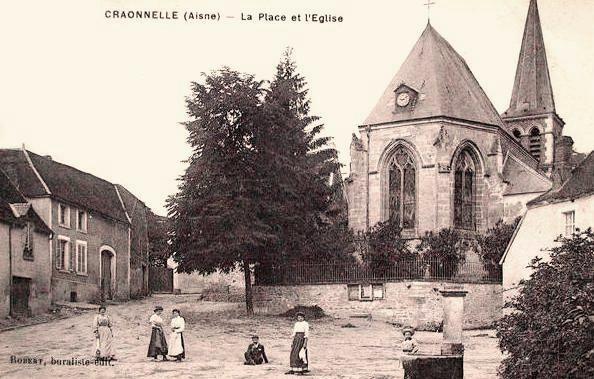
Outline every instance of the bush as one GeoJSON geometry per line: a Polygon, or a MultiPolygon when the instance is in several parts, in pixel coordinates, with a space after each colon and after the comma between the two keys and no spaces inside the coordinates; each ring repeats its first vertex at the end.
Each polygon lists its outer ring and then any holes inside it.
{"type": "Polygon", "coordinates": [[[454,277],[458,271],[460,264],[464,263],[465,259],[465,252],[468,247],[467,242],[458,230],[451,228],[445,228],[435,233],[432,231],[426,232],[417,248],[422,254],[429,266],[429,270],[431,277],[435,278],[446,279],[454,277]]]}
{"type": "Polygon", "coordinates": [[[296,318],[296,313],[300,312],[304,313],[306,320],[317,319],[322,318],[326,316],[322,308],[316,305],[310,306],[297,305],[291,309],[280,315],[280,316],[292,318],[296,318]]]}
{"type": "MultiPolygon", "coordinates": [[[[362,235],[365,248],[361,253],[361,257],[364,263],[368,265],[376,275],[385,275],[399,262],[416,259],[418,255],[415,251],[411,251],[407,245],[407,241],[401,237],[402,228],[389,221],[387,222],[381,222],[377,224],[367,232],[362,235]]],[[[399,273],[397,274],[413,278],[418,277],[421,273],[414,272],[414,266],[407,270],[406,266],[398,265],[399,270],[406,270],[411,272],[399,273]]]]}
{"type": "Polygon", "coordinates": [[[478,251],[485,270],[491,274],[499,271],[499,262],[504,252],[516,229],[521,217],[517,217],[512,223],[507,224],[500,220],[492,228],[488,229],[485,235],[477,235],[476,241],[479,248],[478,251]]]}
{"type": "Polygon", "coordinates": [[[513,309],[513,313],[506,316],[497,324],[497,335],[500,349],[507,355],[498,370],[502,378],[538,378],[549,375],[558,378],[594,378],[594,234],[589,230],[575,234],[570,238],[560,238],[561,245],[550,250],[550,261],[545,262],[539,258],[535,258],[529,266],[534,270],[529,279],[523,282],[519,294],[505,306],[513,309]]]}

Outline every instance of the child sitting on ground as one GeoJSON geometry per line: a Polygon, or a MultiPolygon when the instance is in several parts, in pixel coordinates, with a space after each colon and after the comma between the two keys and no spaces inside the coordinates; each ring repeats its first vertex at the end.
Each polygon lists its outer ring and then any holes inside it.
{"type": "Polygon", "coordinates": [[[267,357],[265,353],[265,350],[263,345],[259,343],[259,338],[256,334],[252,338],[252,343],[248,346],[247,350],[244,355],[245,359],[245,365],[258,365],[264,363],[268,363],[267,357]]]}
{"type": "Polygon", "coordinates": [[[404,340],[401,344],[402,351],[407,354],[415,354],[417,353],[419,348],[416,340],[412,338],[415,332],[414,328],[410,327],[404,327],[402,331],[402,332],[404,336],[404,340]]]}

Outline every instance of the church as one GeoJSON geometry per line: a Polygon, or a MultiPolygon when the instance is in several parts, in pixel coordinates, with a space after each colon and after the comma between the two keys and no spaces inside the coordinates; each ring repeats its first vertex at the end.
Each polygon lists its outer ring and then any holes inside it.
{"type": "Polygon", "coordinates": [[[538,9],[537,0],[531,0],[529,6],[509,108],[501,114],[496,110],[465,61],[443,37],[429,23],[405,60],[362,125],[358,126],[358,135],[354,134],[350,148],[350,174],[346,181],[349,227],[356,231],[364,231],[378,223],[389,220],[401,226],[403,237],[413,239],[420,237],[424,232],[451,227],[469,233],[484,232],[502,218],[506,223],[525,213],[526,203],[563,182],[577,162],[571,137],[563,135],[564,122],[556,110],[538,9]]]}

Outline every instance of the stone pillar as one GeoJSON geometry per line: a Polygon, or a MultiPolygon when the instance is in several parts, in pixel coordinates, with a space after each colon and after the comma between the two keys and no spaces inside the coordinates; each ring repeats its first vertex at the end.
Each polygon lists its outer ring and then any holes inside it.
{"type": "Polygon", "coordinates": [[[441,347],[441,355],[456,355],[463,354],[464,348],[462,338],[462,331],[464,311],[464,298],[467,293],[462,286],[447,286],[440,291],[443,297],[444,322],[443,331],[443,341],[441,347]]]}

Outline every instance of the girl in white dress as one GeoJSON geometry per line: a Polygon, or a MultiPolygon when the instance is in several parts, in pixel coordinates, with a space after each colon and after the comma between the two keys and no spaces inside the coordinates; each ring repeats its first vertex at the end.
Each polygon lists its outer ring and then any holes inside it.
{"type": "Polygon", "coordinates": [[[182,359],[185,359],[185,347],[183,337],[183,332],[185,329],[185,321],[183,317],[181,317],[180,312],[177,308],[172,311],[173,317],[171,323],[171,333],[169,343],[169,355],[175,358],[177,362],[181,362],[182,359]]]}

